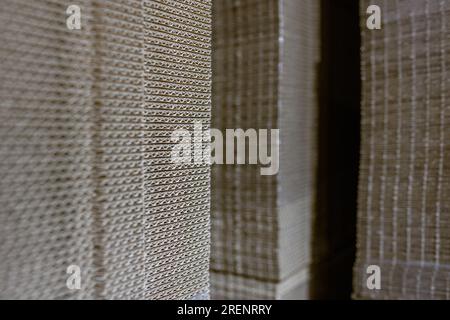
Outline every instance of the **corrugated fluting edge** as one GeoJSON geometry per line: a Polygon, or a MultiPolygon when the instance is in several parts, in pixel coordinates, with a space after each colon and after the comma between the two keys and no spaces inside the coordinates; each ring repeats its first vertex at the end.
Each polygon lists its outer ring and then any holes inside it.
{"type": "Polygon", "coordinates": [[[362,57],[363,89],[362,114],[362,150],[359,192],[358,245],[357,260],[354,270],[354,297],[359,298],[410,299],[450,299],[450,240],[449,236],[450,204],[450,130],[450,112],[449,105],[450,79],[448,70],[450,63],[450,1],[397,0],[393,1],[361,1],[361,25],[363,38],[362,57]],[[366,26],[366,10],[371,3],[381,6],[383,20],[382,29],[371,31],[366,26]],[[381,267],[381,290],[369,290],[366,283],[367,269],[371,264],[381,267]]]}
{"type": "Polygon", "coordinates": [[[0,297],[6,299],[195,299],[208,297],[209,225],[209,196],[210,172],[208,164],[172,164],[170,153],[175,143],[169,137],[178,128],[193,129],[195,121],[202,121],[204,129],[209,128],[211,91],[211,1],[144,0],[76,1],[81,9],[81,30],[68,30],[66,26],[66,10],[72,1],[60,0],[1,0],[0,101],[0,297]],[[65,272],[70,265],[81,269],[81,290],[70,290],[65,283],[70,275],[65,272]]]}
{"type": "Polygon", "coordinates": [[[312,222],[313,183],[315,148],[314,122],[317,110],[316,87],[316,77],[317,63],[320,58],[319,45],[319,1],[275,0],[215,0],[213,4],[213,127],[221,130],[238,128],[249,129],[280,129],[280,167],[278,175],[262,176],[259,166],[249,165],[242,166],[218,165],[212,167],[212,237],[211,278],[212,298],[225,299],[251,299],[308,298],[308,268],[311,261],[310,242],[312,222]]]}

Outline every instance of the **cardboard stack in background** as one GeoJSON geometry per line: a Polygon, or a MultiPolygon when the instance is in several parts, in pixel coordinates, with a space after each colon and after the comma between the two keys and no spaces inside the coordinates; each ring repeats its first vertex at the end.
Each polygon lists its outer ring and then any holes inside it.
{"type": "Polygon", "coordinates": [[[73,3],[66,1],[17,1],[1,0],[0,131],[2,138],[0,145],[0,297],[10,299],[94,298],[119,299],[179,299],[206,298],[208,293],[209,227],[209,166],[205,164],[172,164],[170,154],[175,143],[169,139],[172,131],[178,128],[192,129],[195,120],[202,119],[205,127],[209,127],[211,70],[211,4],[209,0],[184,1],[168,0],[152,1],[130,0],[98,1],[78,1],[81,11],[81,30],[68,30],[66,26],[66,8],[73,3]],[[66,271],[71,264],[81,268],[81,290],[69,290],[65,284],[69,276],[66,271]]]}
{"type": "Polygon", "coordinates": [[[317,1],[306,1],[250,0],[244,1],[216,0],[213,4],[213,127],[221,130],[238,128],[247,129],[280,129],[280,167],[278,175],[262,176],[258,165],[215,165],[212,172],[212,227],[211,282],[212,298],[235,299],[306,298],[309,273],[312,214],[314,160],[314,120],[317,109],[316,92],[316,73],[319,56],[319,5],[317,1]]]}
{"type": "Polygon", "coordinates": [[[363,43],[362,58],[363,86],[362,119],[362,153],[360,182],[357,261],[354,270],[354,297],[359,298],[409,299],[450,299],[450,243],[448,226],[450,217],[450,174],[449,107],[450,79],[448,73],[450,58],[449,18],[450,14],[450,3],[446,1],[361,1],[363,43]],[[383,20],[382,29],[372,31],[366,28],[365,12],[370,3],[381,6],[383,20]],[[366,283],[367,277],[366,271],[369,264],[381,267],[381,290],[369,290],[366,283]]]}

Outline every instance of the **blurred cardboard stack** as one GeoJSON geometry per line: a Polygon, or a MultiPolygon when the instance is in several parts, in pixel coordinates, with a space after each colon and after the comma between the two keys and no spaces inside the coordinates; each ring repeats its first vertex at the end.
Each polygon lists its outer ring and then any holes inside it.
{"type": "MultiPolygon", "coordinates": [[[[1,27],[0,92],[0,210],[0,297],[4,299],[44,299],[93,298],[95,294],[94,282],[93,203],[92,199],[95,193],[95,183],[93,177],[94,152],[92,148],[92,131],[94,127],[94,107],[92,97],[93,78],[91,65],[94,51],[90,30],[85,28],[76,33],[68,30],[65,24],[65,11],[70,1],[3,1],[0,20],[1,27]],[[81,268],[82,290],[69,290],[66,285],[67,277],[66,270],[71,264],[81,268]]],[[[81,0],[80,5],[85,8],[83,23],[92,18],[92,6],[81,0]]]]}
{"type": "Polygon", "coordinates": [[[316,93],[316,73],[319,56],[319,5],[317,1],[237,0],[216,0],[213,4],[213,127],[222,130],[239,128],[246,129],[280,129],[279,173],[274,175],[261,175],[261,165],[215,165],[212,172],[212,227],[211,282],[212,298],[225,299],[251,299],[306,298],[309,273],[312,215],[313,183],[315,147],[314,122],[317,108],[316,93]]]}
{"type": "Polygon", "coordinates": [[[450,58],[449,18],[450,14],[450,3],[446,1],[431,1],[412,0],[408,1],[361,1],[363,46],[362,55],[363,89],[362,114],[362,155],[359,191],[358,254],[354,272],[354,294],[355,298],[412,299],[448,299],[450,295],[450,243],[448,226],[450,217],[449,148],[449,104],[450,80],[448,73],[450,58]],[[366,26],[366,11],[369,5],[380,5],[383,21],[381,30],[369,30],[366,26]],[[368,290],[366,268],[371,265],[379,266],[381,273],[381,288],[377,290],[368,290]]]}
{"type": "Polygon", "coordinates": [[[211,55],[211,2],[207,0],[185,1],[168,0],[160,1],[124,0],[104,1],[78,1],[81,11],[81,30],[69,30],[66,26],[66,8],[75,3],[57,0],[21,1],[1,0],[1,33],[0,144],[0,298],[77,299],[89,298],[124,299],[175,299],[208,298],[209,225],[209,166],[205,164],[172,164],[171,151],[176,142],[170,140],[171,133],[178,128],[192,129],[195,120],[202,120],[205,128],[209,127],[210,115],[211,55]],[[79,266],[81,273],[81,290],[70,290],[65,283],[70,275],[65,272],[70,265],[79,266]]]}

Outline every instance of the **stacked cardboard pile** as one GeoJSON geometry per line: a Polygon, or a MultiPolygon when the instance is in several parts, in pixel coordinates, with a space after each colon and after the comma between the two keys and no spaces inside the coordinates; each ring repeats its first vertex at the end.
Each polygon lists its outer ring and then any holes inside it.
{"type": "Polygon", "coordinates": [[[306,297],[308,268],[310,261],[310,234],[312,214],[313,183],[314,133],[313,125],[316,109],[316,71],[319,54],[319,5],[316,1],[238,0],[216,0],[213,5],[213,127],[221,130],[239,128],[246,129],[279,129],[279,172],[274,171],[275,175],[261,175],[261,166],[249,165],[236,166],[226,165],[214,167],[212,177],[212,240],[211,275],[212,297],[229,299],[299,298],[306,297]]]}
{"type": "MultiPolygon", "coordinates": [[[[70,2],[58,1],[3,1],[1,2],[0,97],[0,239],[0,297],[5,298],[92,298],[94,294],[93,273],[93,201],[95,186],[92,177],[94,156],[91,133],[94,127],[92,92],[93,81],[91,61],[93,56],[93,46],[90,31],[86,27],[77,33],[69,31],[65,25],[65,11],[70,2]],[[71,292],[66,286],[67,275],[65,270],[71,265],[78,265],[82,272],[82,290],[71,292]]],[[[85,0],[79,3],[85,8],[85,19],[89,19],[93,8],[85,0]]]]}
{"type": "Polygon", "coordinates": [[[145,264],[148,298],[159,299],[206,298],[209,294],[210,207],[210,170],[209,163],[202,162],[199,155],[191,149],[191,164],[173,164],[172,151],[177,142],[171,139],[172,132],[181,128],[193,132],[195,123],[201,123],[203,130],[209,129],[211,106],[211,0],[160,0],[158,1],[144,1],[144,59],[145,63],[144,102],[144,185],[147,190],[144,200],[146,216],[145,222],[146,256],[145,264]]]}
{"type": "Polygon", "coordinates": [[[362,61],[363,80],[362,155],[360,181],[358,236],[358,257],[354,270],[354,295],[358,298],[427,299],[450,298],[450,242],[448,226],[450,215],[449,150],[449,107],[450,80],[448,73],[450,58],[449,18],[450,14],[450,3],[446,1],[361,1],[363,40],[362,61]],[[381,30],[369,30],[366,26],[366,9],[371,3],[381,6],[383,21],[381,30]],[[381,289],[368,290],[366,268],[371,265],[379,266],[381,271],[381,289]]]}
{"type": "Polygon", "coordinates": [[[4,298],[42,298],[172,299],[206,298],[208,293],[209,227],[209,166],[204,163],[172,164],[171,151],[176,143],[169,138],[174,130],[179,128],[192,129],[195,120],[202,120],[204,127],[209,127],[211,67],[211,4],[209,0],[184,1],[168,0],[153,1],[129,0],[99,1],[78,1],[81,11],[81,30],[68,30],[66,26],[66,8],[73,3],[58,0],[20,1],[1,0],[1,33],[0,150],[1,165],[0,170],[0,296],[4,298]],[[66,270],[72,264],[81,269],[81,290],[70,290],[66,285],[66,270]]]}

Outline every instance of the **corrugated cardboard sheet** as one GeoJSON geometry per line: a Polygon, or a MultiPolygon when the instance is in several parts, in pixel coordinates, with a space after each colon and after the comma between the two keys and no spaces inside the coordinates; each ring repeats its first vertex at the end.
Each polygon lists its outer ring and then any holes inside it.
{"type": "Polygon", "coordinates": [[[195,119],[202,120],[205,128],[209,128],[210,114],[211,53],[211,2],[207,0],[148,0],[76,1],[81,9],[81,30],[68,30],[66,26],[66,8],[73,3],[59,0],[19,1],[1,0],[0,67],[0,160],[0,297],[5,298],[40,298],[174,299],[205,298],[208,294],[209,228],[209,166],[205,164],[186,164],[176,165],[171,162],[170,152],[175,143],[169,139],[172,131],[178,128],[192,129],[195,119]],[[75,264],[81,268],[81,290],[68,290],[66,268],[75,264]]]}
{"type": "Polygon", "coordinates": [[[358,256],[354,271],[354,295],[358,298],[413,299],[450,299],[450,241],[449,234],[450,202],[449,159],[450,151],[449,128],[449,91],[450,36],[449,29],[450,3],[446,1],[397,0],[393,1],[361,1],[361,24],[363,39],[362,61],[363,83],[362,124],[362,152],[359,193],[358,256]],[[372,31],[366,28],[366,9],[371,3],[381,6],[383,20],[382,29],[372,31]],[[366,273],[368,265],[378,265],[381,269],[381,290],[368,290],[366,282],[368,277],[366,273]]]}

